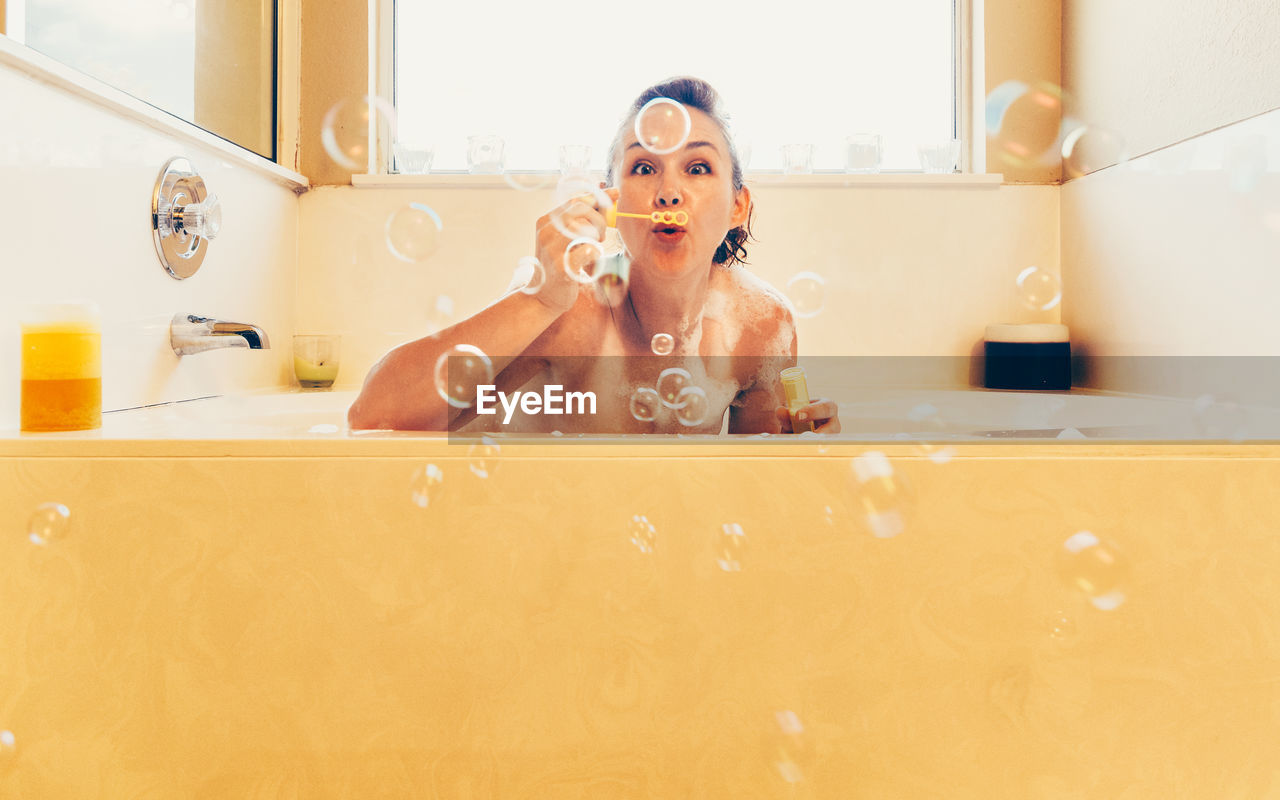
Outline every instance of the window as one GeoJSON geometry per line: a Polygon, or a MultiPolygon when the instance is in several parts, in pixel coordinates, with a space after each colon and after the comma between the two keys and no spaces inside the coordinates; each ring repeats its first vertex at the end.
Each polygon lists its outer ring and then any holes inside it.
{"type": "Polygon", "coordinates": [[[419,0],[396,0],[394,15],[394,85],[399,141],[434,145],[433,171],[467,170],[466,143],[469,135],[496,134],[504,139],[507,170],[556,170],[560,144],[591,145],[593,169],[603,169],[606,150],[628,105],[645,87],[673,75],[690,74],[709,80],[721,94],[750,170],[780,170],[784,143],[813,143],[815,170],[843,170],[846,135],[859,132],[881,133],[884,144],[883,170],[919,170],[916,144],[941,142],[956,136],[956,12],[953,0],[823,0],[817,3],[766,3],[755,0],[702,0],[696,3],[607,3],[572,0],[552,4],[500,1],[480,5],[419,0]]]}

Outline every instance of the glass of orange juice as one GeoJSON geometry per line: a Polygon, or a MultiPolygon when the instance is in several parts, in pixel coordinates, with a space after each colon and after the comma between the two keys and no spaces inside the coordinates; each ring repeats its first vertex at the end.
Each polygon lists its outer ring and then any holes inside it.
{"type": "Polygon", "coordinates": [[[101,341],[100,318],[97,307],[93,303],[73,302],[52,304],[34,304],[27,307],[21,321],[22,353],[20,429],[25,432],[89,430],[101,428],[101,341]]]}

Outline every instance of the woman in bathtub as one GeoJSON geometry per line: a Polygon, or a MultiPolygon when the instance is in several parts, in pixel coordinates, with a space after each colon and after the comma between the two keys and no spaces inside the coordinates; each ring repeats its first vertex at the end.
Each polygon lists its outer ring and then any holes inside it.
{"type": "MultiPolygon", "coordinates": [[[[537,220],[536,238],[540,288],[514,290],[475,315],[433,335],[396,347],[373,367],[347,416],[352,429],[541,431],[616,433],[719,432],[726,407],[729,433],[792,432],[778,373],[796,362],[797,341],[792,312],[782,294],[742,266],[753,204],[714,88],[695,78],[675,78],[642,92],[621,125],[609,152],[607,189],[573,198],[537,220]],[[610,199],[622,213],[688,212],[685,226],[620,216],[616,224],[631,258],[629,286],[606,301],[596,285],[577,282],[561,268],[574,233],[602,241],[610,199]],[[484,407],[497,413],[478,414],[476,402],[460,409],[444,401],[435,384],[435,364],[442,354],[465,343],[489,355],[495,375],[484,407]],[[685,107],[692,122],[688,138],[675,152],[657,155],[638,143],[633,120],[648,100],[669,97],[685,107]],[[595,413],[571,403],[566,414],[540,413],[531,403],[505,410],[496,393],[557,393],[595,393],[595,413]],[[642,388],[670,390],[673,384],[657,387],[663,369],[682,367],[705,393],[705,404],[696,396],[683,409],[667,407],[642,388]],[[673,350],[653,346],[657,334],[669,335],[673,350]]],[[[835,402],[817,398],[800,412],[821,432],[840,431],[835,402]]],[[[597,253],[581,244],[570,251],[571,267],[590,272],[597,253]]]]}

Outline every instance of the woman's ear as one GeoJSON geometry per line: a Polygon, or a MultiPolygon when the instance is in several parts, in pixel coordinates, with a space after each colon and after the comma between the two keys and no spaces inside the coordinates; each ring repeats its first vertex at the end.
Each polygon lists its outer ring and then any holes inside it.
{"type": "Polygon", "coordinates": [[[750,189],[745,185],[736,193],[731,220],[731,227],[741,227],[746,225],[750,214],[752,201],[750,189]]]}

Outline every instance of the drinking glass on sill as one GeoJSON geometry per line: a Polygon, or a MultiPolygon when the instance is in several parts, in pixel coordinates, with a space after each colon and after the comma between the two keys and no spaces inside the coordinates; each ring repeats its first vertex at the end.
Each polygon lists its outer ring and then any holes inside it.
{"type": "Polygon", "coordinates": [[[561,174],[565,176],[582,175],[588,172],[592,153],[591,146],[583,144],[566,144],[559,147],[559,161],[561,174]]]}
{"type": "Polygon", "coordinates": [[[502,137],[494,135],[474,135],[468,137],[468,158],[469,172],[476,174],[501,174],[504,169],[504,149],[505,143],[502,137]]]}
{"type": "Polygon", "coordinates": [[[882,138],[880,134],[870,133],[856,133],[846,137],[846,172],[858,174],[868,174],[880,172],[882,157],[882,138]]]}
{"type": "Polygon", "coordinates": [[[925,173],[934,174],[950,174],[956,171],[960,153],[960,142],[956,139],[951,139],[939,143],[918,145],[917,150],[921,166],[925,173]]]}
{"type": "Polygon", "coordinates": [[[406,143],[397,141],[392,146],[398,174],[424,174],[429,172],[434,156],[434,147],[429,144],[406,143]]]}
{"type": "Polygon", "coordinates": [[[813,166],[814,144],[788,144],[782,146],[783,168],[783,174],[808,174],[813,172],[813,166]]]}

